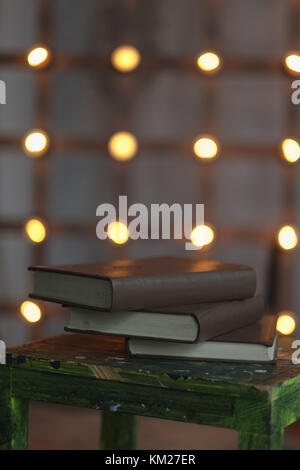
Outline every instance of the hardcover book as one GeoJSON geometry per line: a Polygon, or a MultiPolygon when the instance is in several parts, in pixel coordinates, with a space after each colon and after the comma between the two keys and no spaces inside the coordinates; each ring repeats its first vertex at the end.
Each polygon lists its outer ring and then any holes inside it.
{"type": "Polygon", "coordinates": [[[259,295],[248,299],[214,303],[214,302],[188,306],[184,306],[148,311],[104,312],[98,312],[94,310],[71,308],[69,325],[65,327],[66,331],[89,333],[96,333],[130,337],[135,337],[192,343],[209,339],[255,322],[262,316],[264,308],[263,300],[259,295]]]}
{"type": "Polygon", "coordinates": [[[131,356],[135,356],[160,358],[192,359],[194,360],[230,362],[246,362],[269,363],[274,362],[276,358],[276,350],[277,342],[276,327],[277,315],[264,314],[259,322],[214,338],[208,341],[200,341],[194,344],[179,343],[171,342],[164,342],[132,338],[128,340],[127,345],[128,351],[131,356]]]}
{"type": "Polygon", "coordinates": [[[253,296],[256,286],[256,277],[253,269],[246,266],[215,261],[209,261],[186,258],[178,258],[166,257],[162,258],[130,259],[102,263],[59,266],[40,266],[30,267],[34,275],[34,288],[31,297],[54,302],[94,309],[110,311],[121,311],[196,304],[205,302],[244,299],[253,296]]]}

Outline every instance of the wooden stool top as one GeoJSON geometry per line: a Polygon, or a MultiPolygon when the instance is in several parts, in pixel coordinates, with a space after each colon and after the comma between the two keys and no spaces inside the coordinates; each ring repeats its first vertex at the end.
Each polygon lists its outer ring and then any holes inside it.
{"type": "Polygon", "coordinates": [[[0,402],[6,406],[3,416],[12,417],[2,425],[4,435],[9,437],[4,448],[25,448],[25,417],[28,399],[73,406],[86,407],[103,411],[102,449],[121,449],[132,448],[136,429],[134,415],[197,423],[235,429],[239,432],[239,449],[282,449],[284,428],[300,418],[300,366],[291,364],[291,338],[280,338],[277,364],[251,364],[130,358],[126,353],[125,342],[122,338],[80,334],[65,334],[9,348],[7,352],[7,366],[0,366],[0,402]],[[14,431],[16,423],[21,425],[14,431]]]}
{"type": "Polygon", "coordinates": [[[8,348],[8,364],[13,367],[52,372],[77,376],[93,377],[104,380],[109,380],[173,389],[191,391],[203,391],[208,388],[218,394],[224,393],[231,396],[249,396],[258,391],[266,391],[279,386],[288,381],[293,381],[298,375],[300,381],[300,365],[293,365],[291,361],[291,355],[293,351],[290,346],[292,339],[287,337],[281,338],[279,343],[277,364],[255,364],[208,362],[178,360],[131,358],[126,354],[125,342],[123,338],[98,335],[74,334],[64,334],[39,340],[8,348]]]}

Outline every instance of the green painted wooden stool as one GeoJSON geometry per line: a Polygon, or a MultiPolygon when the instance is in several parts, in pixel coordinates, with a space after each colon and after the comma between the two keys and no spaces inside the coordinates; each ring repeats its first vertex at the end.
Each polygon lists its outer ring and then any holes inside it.
{"type": "Polygon", "coordinates": [[[133,359],[126,355],[123,341],[117,338],[107,338],[94,335],[67,334],[28,343],[8,350],[7,364],[0,366],[0,449],[23,449],[27,447],[28,409],[28,400],[34,400],[104,410],[102,429],[101,448],[111,450],[134,449],[138,415],[190,422],[235,429],[239,432],[239,449],[282,449],[284,428],[300,418],[300,367],[291,363],[290,338],[284,338],[279,348],[277,365],[229,364],[186,361],[133,359]]]}

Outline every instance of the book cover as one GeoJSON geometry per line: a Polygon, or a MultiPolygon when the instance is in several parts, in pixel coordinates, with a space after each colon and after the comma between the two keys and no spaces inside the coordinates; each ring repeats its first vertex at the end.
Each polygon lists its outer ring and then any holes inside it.
{"type": "Polygon", "coordinates": [[[188,258],[159,257],[161,258],[131,259],[102,263],[61,266],[37,266],[28,268],[34,272],[34,287],[30,297],[76,306],[113,311],[132,310],[195,304],[205,302],[243,299],[253,296],[256,288],[256,276],[253,269],[246,266],[215,261],[200,260],[188,258]]]}

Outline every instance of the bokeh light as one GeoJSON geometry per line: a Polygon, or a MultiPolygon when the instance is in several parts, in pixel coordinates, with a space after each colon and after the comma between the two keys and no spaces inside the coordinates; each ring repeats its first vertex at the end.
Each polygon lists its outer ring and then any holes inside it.
{"type": "Polygon", "coordinates": [[[27,56],[27,61],[30,66],[36,68],[40,68],[45,67],[49,63],[51,56],[49,49],[43,46],[38,46],[33,48],[29,51],[29,52],[27,56]]]}
{"type": "Polygon", "coordinates": [[[132,134],[128,132],[120,132],[113,134],[109,140],[108,144],[108,148],[109,152],[113,158],[119,161],[125,161],[129,160],[134,157],[138,149],[138,143],[136,137],[132,134]]]}
{"type": "Polygon", "coordinates": [[[197,139],[197,140],[194,144],[193,150],[196,155],[196,156],[202,159],[212,159],[216,157],[218,153],[219,149],[218,148],[218,144],[214,138],[207,136],[202,136],[197,139]]]}
{"type": "Polygon", "coordinates": [[[27,235],[30,239],[32,241],[35,243],[39,243],[43,241],[45,239],[46,235],[46,230],[45,226],[40,220],[36,219],[30,219],[25,225],[25,230],[27,235]]]}
{"type": "Polygon", "coordinates": [[[289,138],[285,139],[284,139],[281,145],[282,154],[285,159],[289,162],[293,163],[297,161],[300,157],[300,146],[299,144],[296,140],[289,138]]]}
{"type": "Polygon", "coordinates": [[[44,154],[48,150],[49,146],[49,138],[47,134],[43,131],[39,129],[35,129],[30,131],[24,136],[23,141],[23,148],[26,153],[30,156],[34,157],[38,157],[44,154]]]}
{"type": "Polygon", "coordinates": [[[296,324],[293,314],[290,312],[280,312],[278,318],[276,327],[277,331],[285,335],[290,335],[295,330],[296,324]]]}
{"type": "Polygon", "coordinates": [[[117,221],[113,222],[111,222],[108,226],[107,230],[108,236],[114,243],[119,244],[123,244],[127,242],[129,237],[129,232],[127,226],[121,222],[117,221]]]}
{"type": "Polygon", "coordinates": [[[285,225],[279,230],[277,238],[280,246],[282,248],[285,250],[290,250],[296,247],[296,246],[298,242],[298,237],[295,228],[289,225],[285,225]]]}
{"type": "Polygon", "coordinates": [[[194,228],[191,233],[191,242],[196,246],[205,246],[210,245],[213,241],[215,237],[214,230],[211,226],[204,224],[203,225],[199,225],[194,228]]]}
{"type": "Polygon", "coordinates": [[[129,72],[137,68],[139,64],[141,59],[139,51],[135,47],[128,45],[122,45],[117,48],[112,52],[111,59],[112,64],[117,71],[125,72],[129,72]]]}
{"type": "Polygon", "coordinates": [[[20,311],[23,316],[27,321],[31,323],[35,323],[39,321],[41,319],[42,313],[41,315],[41,310],[38,305],[31,301],[24,301],[20,307],[20,311]]]}
{"type": "Polygon", "coordinates": [[[209,51],[203,53],[198,57],[197,62],[198,67],[202,70],[202,71],[212,73],[210,72],[215,72],[219,69],[221,65],[221,61],[219,56],[216,53],[209,51]]]}
{"type": "Polygon", "coordinates": [[[300,74],[300,55],[297,53],[290,53],[285,56],[284,63],[285,66],[288,71],[293,74],[296,75],[300,74]]]}

